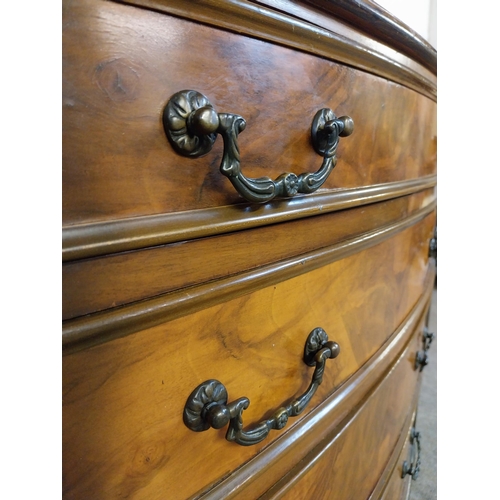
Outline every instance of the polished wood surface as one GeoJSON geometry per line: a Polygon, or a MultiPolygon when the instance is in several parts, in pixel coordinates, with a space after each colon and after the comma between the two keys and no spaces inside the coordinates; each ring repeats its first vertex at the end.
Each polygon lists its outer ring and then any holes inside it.
{"type": "MultiPolygon", "coordinates": [[[[280,12],[291,15],[314,25],[319,26],[344,37],[351,43],[353,51],[363,49],[368,53],[372,52],[386,57],[393,62],[393,70],[394,74],[392,80],[397,81],[394,77],[399,66],[415,71],[435,85],[436,81],[436,70],[431,71],[407,55],[405,51],[399,51],[392,47],[393,44],[382,43],[374,38],[371,27],[367,30],[363,30],[360,26],[355,23],[349,24],[340,17],[334,17],[325,9],[306,0],[249,0],[255,3],[268,6],[280,12]]],[[[435,49],[426,47],[423,52],[431,51],[430,57],[435,57],[435,49]]],[[[346,63],[357,67],[355,60],[346,63]]],[[[378,75],[377,69],[370,70],[378,75]]],[[[361,23],[366,25],[364,19],[361,23]]],[[[351,2],[355,4],[360,2],[351,2]]]]}
{"type": "Polygon", "coordinates": [[[415,421],[416,410],[418,395],[420,388],[414,394],[414,400],[412,406],[413,409],[407,418],[402,431],[383,472],[380,476],[378,481],[367,500],[377,500],[384,497],[387,499],[400,499],[405,498],[405,493],[407,492],[409,484],[406,477],[402,479],[402,465],[403,461],[408,455],[410,447],[410,434],[415,421]]]}
{"type": "Polygon", "coordinates": [[[432,288],[432,270],[426,284],[426,291],[403,323],[368,362],[343,384],[339,389],[329,396],[278,440],[274,441],[258,455],[242,466],[212,489],[203,495],[204,500],[258,498],[267,491],[288,489],[284,483],[299,479],[303,471],[307,470],[316,457],[320,458],[322,451],[329,446],[330,440],[326,437],[336,435],[356,412],[374,389],[382,380],[407,345],[422,318],[423,312],[428,305],[432,288]],[[276,484],[286,475],[287,479],[279,485],[276,484]]]}
{"type": "Polygon", "coordinates": [[[301,361],[304,339],[312,328],[320,325],[341,347],[342,353],[326,370],[315,401],[320,401],[360,368],[399,326],[423,293],[427,267],[427,248],[423,245],[421,232],[431,233],[434,221],[428,219],[368,251],[359,253],[323,268],[198,313],[63,358],[63,413],[64,491],[68,498],[113,498],[127,493],[138,498],[161,498],[161,491],[185,477],[177,492],[179,498],[187,497],[219,478],[253,456],[277,436],[277,432],[255,447],[240,449],[223,440],[224,431],[195,434],[183,426],[181,416],[184,403],[191,390],[204,380],[215,378],[226,384],[231,398],[246,396],[252,403],[244,415],[249,423],[260,421],[264,412],[275,409],[307,387],[311,374],[301,361]],[[219,456],[216,463],[207,460],[207,456],[219,456]],[[193,469],[199,471],[199,478],[190,477],[193,469]]]}
{"type": "Polygon", "coordinates": [[[313,21],[289,9],[289,1],[284,9],[269,9],[262,6],[262,2],[239,0],[198,0],[195,9],[186,0],[124,0],[124,2],[181,17],[224,29],[289,47],[351,66],[401,84],[435,100],[436,96],[436,76],[421,66],[415,68],[413,64],[401,59],[401,54],[391,51],[389,47],[371,42],[366,45],[366,39],[361,36],[358,28],[348,30],[345,24],[340,30],[337,22],[334,27],[322,16],[313,21]]]}
{"type": "MultiPolygon", "coordinates": [[[[231,298],[240,297],[270,285],[279,283],[315,270],[378,244],[414,225],[428,216],[429,228],[435,223],[435,203],[400,221],[363,234],[359,237],[348,239],[337,244],[273,264],[233,276],[172,292],[124,306],[65,321],[63,325],[63,352],[67,353],[76,351],[136,332],[149,327],[196,312],[210,306],[223,303],[231,298]]],[[[420,236],[419,248],[427,252],[426,239],[430,239],[430,229],[425,229],[420,236]]]]}
{"type": "Polygon", "coordinates": [[[349,238],[360,237],[364,233],[401,220],[432,202],[435,194],[431,190],[408,197],[402,197],[386,202],[326,215],[210,238],[148,249],[143,251],[120,254],[103,258],[91,259],[65,264],[63,268],[63,320],[110,308],[189,286],[229,276],[311,252],[316,249],[333,245],[349,238]],[[93,290],[92,295],[88,296],[88,290],[93,290]],[[264,245],[266,252],[260,251],[264,245]]]}
{"type": "Polygon", "coordinates": [[[63,245],[62,258],[64,262],[172,243],[221,234],[299,219],[379,202],[413,194],[436,186],[436,174],[406,181],[373,185],[359,188],[339,189],[296,198],[277,200],[265,204],[243,203],[207,209],[114,220],[106,222],[75,225],[63,228],[63,245]]]}
{"type": "Polygon", "coordinates": [[[368,498],[385,468],[389,457],[398,440],[413,402],[418,382],[418,371],[413,370],[415,352],[418,348],[416,335],[389,372],[384,380],[378,385],[355,413],[346,419],[345,425],[324,440],[328,443],[314,460],[307,460],[307,464],[292,481],[285,477],[263,496],[263,500],[278,499],[297,500],[305,498],[347,500],[368,498]]]}
{"type": "Polygon", "coordinates": [[[430,49],[399,37],[406,28],[368,2],[336,2],[272,0],[125,0],[63,0],[63,362],[63,498],[75,500],[154,499],[254,500],[258,498],[396,499],[405,495],[409,481],[396,478],[407,447],[407,434],[418,396],[420,373],[415,364],[435,276],[435,259],[428,254],[436,223],[436,77],[430,49]],[[321,189],[309,195],[262,204],[246,203],[219,170],[223,146],[220,136],[210,154],[194,160],[175,154],[163,131],[162,112],[171,95],[187,88],[205,93],[217,111],[243,115],[248,125],[237,141],[244,174],[250,178],[317,171],[322,159],[311,146],[311,121],[317,110],[327,107],[354,120],[354,134],[340,140],[337,165],[321,189]],[[318,326],[340,345],[340,356],[327,362],[322,382],[305,410],[255,446],[242,447],[225,440],[226,428],[196,434],[183,423],[183,409],[189,395],[201,382],[217,378],[228,389],[229,403],[246,396],[251,402],[242,417],[247,430],[305,392],[314,370],[302,361],[305,339],[318,326]],[[389,42],[379,34],[388,31],[398,35],[389,42]],[[348,6],[358,21],[340,13],[348,6]],[[373,34],[366,24],[376,14],[373,34]]]}
{"type": "Polygon", "coordinates": [[[310,146],[310,128],[313,116],[320,108],[331,107],[337,115],[349,115],[354,119],[355,131],[352,136],[342,139],[338,151],[338,164],[325,184],[325,189],[355,187],[414,178],[435,173],[436,131],[432,125],[436,112],[435,103],[414,91],[351,68],[283,47],[142,9],[98,0],[84,0],[65,5],[63,25],[63,224],[67,225],[212,207],[242,202],[229,181],[218,172],[222,149],[220,138],[208,156],[196,160],[178,156],[168,144],[161,122],[161,112],[171,95],[184,88],[193,88],[207,95],[217,110],[241,114],[248,123],[239,140],[243,170],[248,177],[276,177],[285,171],[317,171],[322,160],[310,146]]]}
{"type": "Polygon", "coordinates": [[[378,4],[370,0],[304,0],[305,2],[321,8],[337,17],[346,21],[357,28],[368,32],[372,36],[408,55],[435,73],[437,72],[437,54],[435,49],[421,36],[378,4]]]}
{"type": "Polygon", "coordinates": [[[409,474],[402,478],[402,466],[404,461],[409,459],[411,451],[411,446],[410,435],[414,422],[412,421],[410,426],[407,430],[407,432],[403,432],[402,435],[405,439],[404,445],[398,456],[390,477],[381,495],[382,496],[373,496],[373,500],[380,498],[380,500],[407,500],[409,497],[412,478],[409,474]]]}

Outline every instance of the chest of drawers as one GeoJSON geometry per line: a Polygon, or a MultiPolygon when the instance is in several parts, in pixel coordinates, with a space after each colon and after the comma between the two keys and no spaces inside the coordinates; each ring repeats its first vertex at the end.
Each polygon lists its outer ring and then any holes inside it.
{"type": "Polygon", "coordinates": [[[209,1],[198,2],[147,0],[124,2],[84,0],[63,3],[63,492],[66,499],[307,498],[405,498],[412,475],[416,476],[419,437],[413,429],[421,373],[429,343],[425,323],[436,267],[429,250],[436,222],[436,96],[435,51],[369,2],[209,1]]]}

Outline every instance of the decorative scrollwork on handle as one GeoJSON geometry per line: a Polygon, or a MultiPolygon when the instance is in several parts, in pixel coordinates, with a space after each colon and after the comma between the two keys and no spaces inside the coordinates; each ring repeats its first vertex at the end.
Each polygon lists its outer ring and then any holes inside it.
{"type": "Polygon", "coordinates": [[[275,411],[271,418],[262,421],[252,428],[248,430],[243,429],[243,422],[242,413],[251,403],[245,396],[227,404],[228,396],[227,391],[222,383],[214,379],[203,382],[192,392],[187,401],[184,410],[183,419],[186,426],[193,431],[200,432],[210,428],[219,429],[229,424],[226,436],[226,440],[245,446],[256,444],[265,439],[272,429],[280,430],[286,425],[288,418],[299,415],[307,405],[321,383],[327,359],[332,359],[338,356],[340,352],[339,344],[328,340],[328,336],[322,328],[315,328],[309,335],[305,344],[303,361],[309,366],[315,366],[311,382],[307,390],[290,404],[275,411]]]}
{"type": "Polygon", "coordinates": [[[349,136],[353,131],[353,120],[347,116],[337,118],[331,109],[323,108],[316,113],[311,128],[311,137],[313,146],[316,152],[324,158],[322,164],[317,172],[297,175],[293,173],[283,173],[276,180],[266,177],[254,179],[246,177],[241,171],[238,135],[247,127],[244,118],[236,114],[224,113],[217,113],[204,95],[194,90],[184,90],[173,95],[165,107],[163,115],[163,123],[166,134],[173,148],[181,155],[195,158],[208,153],[212,148],[218,133],[223,137],[224,150],[220,168],[221,173],[227,177],[241,196],[250,201],[259,202],[267,202],[277,197],[292,197],[299,193],[311,193],[317,190],[326,180],[336,164],[336,153],[340,137],[349,136]]]}

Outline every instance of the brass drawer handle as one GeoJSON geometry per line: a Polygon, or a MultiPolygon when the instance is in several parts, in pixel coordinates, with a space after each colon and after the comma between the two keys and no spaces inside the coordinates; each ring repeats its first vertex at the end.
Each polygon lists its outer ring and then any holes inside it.
{"type": "Polygon", "coordinates": [[[315,328],[309,335],[305,344],[303,360],[308,366],[315,366],[311,382],[306,392],[285,407],[278,408],[271,418],[264,420],[248,431],[243,429],[242,413],[251,403],[245,396],[227,404],[228,396],[227,391],[223,384],[216,380],[208,380],[199,385],[190,395],[184,408],[183,419],[186,426],[193,431],[202,432],[210,428],[219,429],[230,423],[226,435],[226,440],[245,446],[256,444],[266,438],[271,429],[282,429],[286,424],[289,417],[299,415],[310,401],[322,381],[326,360],[339,356],[340,348],[336,342],[329,341],[326,332],[321,328],[315,328]]]}
{"type": "Polygon", "coordinates": [[[434,333],[430,332],[427,328],[424,328],[423,335],[423,351],[417,351],[415,361],[415,369],[419,369],[420,373],[424,368],[428,363],[428,353],[431,344],[435,336],[434,333]]]}
{"type": "Polygon", "coordinates": [[[238,134],[245,129],[246,123],[243,117],[228,113],[217,113],[204,95],[194,90],[184,90],[173,95],[163,110],[163,123],[166,134],[174,150],[181,155],[195,158],[207,154],[212,148],[218,133],[222,136],[224,143],[224,150],[220,168],[221,173],[227,177],[241,196],[252,202],[267,202],[276,197],[291,197],[299,193],[313,193],[324,183],[336,164],[336,152],[340,137],[349,136],[353,131],[353,120],[347,116],[337,118],[331,109],[325,108],[318,111],[313,120],[311,130],[312,143],[316,152],[323,157],[322,165],[317,172],[297,175],[293,173],[284,173],[275,180],[265,177],[254,179],[245,177],[241,171],[238,141],[238,134]]]}
{"type": "Polygon", "coordinates": [[[421,462],[420,458],[421,450],[420,437],[420,433],[415,430],[415,428],[412,428],[410,437],[412,445],[410,455],[410,464],[405,460],[402,465],[402,473],[401,477],[403,478],[407,475],[411,475],[413,480],[417,479],[419,474],[421,462]],[[415,443],[417,447],[417,456],[414,461],[414,447],[415,443]]]}

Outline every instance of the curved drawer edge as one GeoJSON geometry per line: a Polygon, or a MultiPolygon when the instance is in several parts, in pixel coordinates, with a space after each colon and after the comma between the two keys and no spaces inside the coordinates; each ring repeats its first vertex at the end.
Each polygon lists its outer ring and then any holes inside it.
{"type": "Polygon", "coordinates": [[[358,188],[340,189],[335,191],[268,203],[264,205],[242,204],[170,214],[156,215],[98,223],[84,224],[62,228],[62,258],[63,262],[161,245],[248,229],[332,212],[383,201],[419,192],[435,186],[437,181],[436,176],[432,175],[416,179],[387,183],[358,188]]]}
{"type": "Polygon", "coordinates": [[[102,312],[91,314],[63,322],[62,340],[63,346],[63,355],[75,352],[125,336],[192,313],[213,305],[241,296],[303,274],[371,247],[387,239],[424,219],[435,210],[437,202],[433,202],[402,220],[352,238],[335,245],[289,259],[230,277],[184,289],[102,312]]]}
{"type": "Polygon", "coordinates": [[[296,467],[307,455],[320,456],[332,440],[325,437],[339,434],[346,425],[355,418],[370,395],[404,356],[415,331],[424,321],[426,311],[430,303],[436,267],[430,266],[425,285],[425,290],[420,299],[397,330],[392,334],[384,344],[360,370],[279,439],[275,440],[257,456],[245,464],[231,475],[207,491],[200,492],[192,498],[207,500],[227,499],[236,498],[257,483],[260,490],[260,495],[270,490],[276,483],[276,479],[280,479],[295,467],[291,480],[286,483],[290,485],[309,469],[310,465],[296,467]],[[321,433],[314,432],[321,428],[321,433]]]}
{"type": "MultiPolygon", "coordinates": [[[[162,245],[134,251],[63,263],[62,273],[63,297],[62,305],[63,321],[125,305],[232,276],[289,259],[336,244],[401,220],[429,204],[436,196],[433,188],[415,194],[331,213],[204,238],[185,241],[181,244],[162,245]]],[[[429,232],[425,238],[431,237],[429,232]]]]}
{"type": "MultiPolygon", "coordinates": [[[[389,378],[390,374],[399,364],[408,353],[411,345],[408,344],[398,358],[385,373],[383,377],[377,381],[376,385],[350,415],[342,422],[340,430],[336,430],[331,433],[299,463],[297,467],[279,481],[258,499],[261,500],[277,500],[285,495],[297,484],[307,472],[313,468],[316,464],[331,447],[335,446],[338,439],[349,430],[349,429],[362,414],[375,393],[384,383],[389,378]]],[[[414,413],[413,409],[417,403],[421,377],[419,377],[417,384],[417,388],[413,396],[411,407],[412,409],[406,418],[388,463],[381,476],[376,488],[382,483],[382,488],[386,487],[388,481],[396,468],[397,462],[408,440],[408,434],[411,429],[410,427],[406,433],[407,428],[413,420],[414,413]]],[[[381,498],[379,497],[373,497],[373,492],[367,500],[373,500],[381,498]]],[[[393,497],[389,500],[396,500],[393,497]]]]}
{"type": "Polygon", "coordinates": [[[332,2],[328,0],[304,0],[308,3],[340,18],[348,23],[378,39],[422,64],[433,73],[437,73],[437,51],[429,42],[407,25],[374,2],[363,0],[352,1],[346,0],[332,2]]]}
{"type": "Polygon", "coordinates": [[[436,84],[415,70],[368,46],[324,28],[300,19],[266,7],[239,0],[228,2],[212,1],[198,2],[196,10],[188,3],[180,1],[146,0],[121,0],[119,2],[197,21],[215,27],[283,45],[355,67],[361,70],[391,80],[407,87],[435,101],[437,100],[436,84]]]}
{"type": "MultiPolygon", "coordinates": [[[[402,459],[401,455],[404,449],[405,445],[408,441],[410,437],[410,433],[416,417],[419,391],[418,389],[415,394],[414,400],[412,408],[406,420],[397,443],[392,453],[384,472],[376,486],[367,500],[377,500],[381,499],[386,491],[390,479],[402,459]]],[[[419,389],[420,387],[421,377],[419,380],[419,389]]]]}

